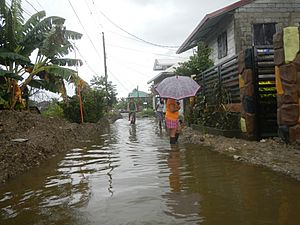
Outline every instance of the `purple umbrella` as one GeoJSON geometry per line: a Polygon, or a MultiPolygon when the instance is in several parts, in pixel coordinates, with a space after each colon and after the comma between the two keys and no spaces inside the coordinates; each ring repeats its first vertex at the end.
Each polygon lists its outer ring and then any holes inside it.
{"type": "Polygon", "coordinates": [[[166,78],[158,84],[155,88],[159,95],[163,98],[182,99],[188,97],[195,96],[200,87],[192,78],[185,76],[172,76],[174,77],[170,77],[166,78]]]}

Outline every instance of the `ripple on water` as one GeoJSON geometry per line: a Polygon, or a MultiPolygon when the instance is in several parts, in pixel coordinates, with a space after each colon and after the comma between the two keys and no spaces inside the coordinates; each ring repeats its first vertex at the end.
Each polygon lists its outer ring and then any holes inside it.
{"type": "Polygon", "coordinates": [[[30,224],[85,224],[89,225],[126,224],[169,224],[176,225],[203,224],[207,225],[260,224],[256,221],[262,221],[266,224],[285,224],[294,225],[299,223],[300,199],[299,184],[280,176],[275,175],[269,171],[235,162],[228,158],[210,151],[199,145],[180,145],[170,149],[167,131],[158,131],[155,120],[138,118],[137,125],[130,126],[126,120],[119,120],[111,126],[111,133],[101,135],[96,143],[86,143],[85,147],[72,149],[64,155],[50,163],[32,171],[2,187],[0,194],[0,223],[15,225],[25,220],[30,224]]]}

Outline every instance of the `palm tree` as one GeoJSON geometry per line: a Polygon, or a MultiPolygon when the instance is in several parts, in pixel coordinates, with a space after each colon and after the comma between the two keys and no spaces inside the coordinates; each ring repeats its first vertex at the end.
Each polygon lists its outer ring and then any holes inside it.
{"type": "Polygon", "coordinates": [[[26,89],[28,85],[35,88],[44,89],[54,92],[61,93],[62,97],[66,100],[66,94],[65,81],[76,83],[79,78],[78,74],[73,70],[64,66],[82,66],[82,61],[78,59],[63,58],[73,50],[73,46],[69,40],[77,40],[81,38],[82,34],[73,31],[67,30],[64,26],[65,19],[60,17],[52,16],[47,18],[44,10],[32,15],[25,23],[22,15],[23,11],[21,7],[21,0],[12,0],[10,6],[7,5],[5,0],[0,0],[0,63],[2,69],[0,74],[4,77],[9,88],[12,79],[22,80],[20,86],[22,90],[26,89]],[[31,62],[32,55],[35,55],[35,60],[31,62]]]}

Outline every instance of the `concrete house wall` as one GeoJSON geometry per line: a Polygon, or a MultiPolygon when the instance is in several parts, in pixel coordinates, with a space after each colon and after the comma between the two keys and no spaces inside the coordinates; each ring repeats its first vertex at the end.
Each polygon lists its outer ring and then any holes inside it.
{"type": "Polygon", "coordinates": [[[214,61],[215,65],[220,63],[240,52],[240,51],[253,45],[253,24],[262,23],[276,23],[276,30],[278,31],[287,26],[300,26],[300,0],[257,0],[236,9],[231,13],[230,13],[219,23],[215,25],[214,30],[207,38],[205,41],[212,50],[211,59],[214,61]],[[218,47],[217,38],[222,32],[227,31],[227,43],[228,49],[227,56],[220,59],[218,59],[218,47]]]}
{"type": "Polygon", "coordinates": [[[276,30],[278,31],[285,27],[290,26],[299,26],[300,18],[300,0],[256,0],[251,3],[236,9],[234,14],[235,28],[235,35],[236,49],[237,53],[242,50],[252,45],[253,24],[258,23],[277,23],[276,30]]]}

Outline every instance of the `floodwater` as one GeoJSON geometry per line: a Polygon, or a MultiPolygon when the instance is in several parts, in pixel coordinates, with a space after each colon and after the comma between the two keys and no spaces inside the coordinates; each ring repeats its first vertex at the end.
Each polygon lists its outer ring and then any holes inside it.
{"type": "Polygon", "coordinates": [[[117,120],[111,127],[111,132],[99,137],[97,143],[86,143],[86,147],[82,148],[71,149],[64,155],[59,156],[0,187],[0,224],[23,225],[47,225],[51,224],[60,225],[117,225],[121,224],[178,225],[200,224],[207,225],[300,225],[300,183],[294,180],[265,169],[248,165],[238,162],[198,145],[186,145],[180,144],[172,149],[165,131],[160,132],[154,119],[137,119],[137,125],[130,125],[126,119],[117,120]]]}

